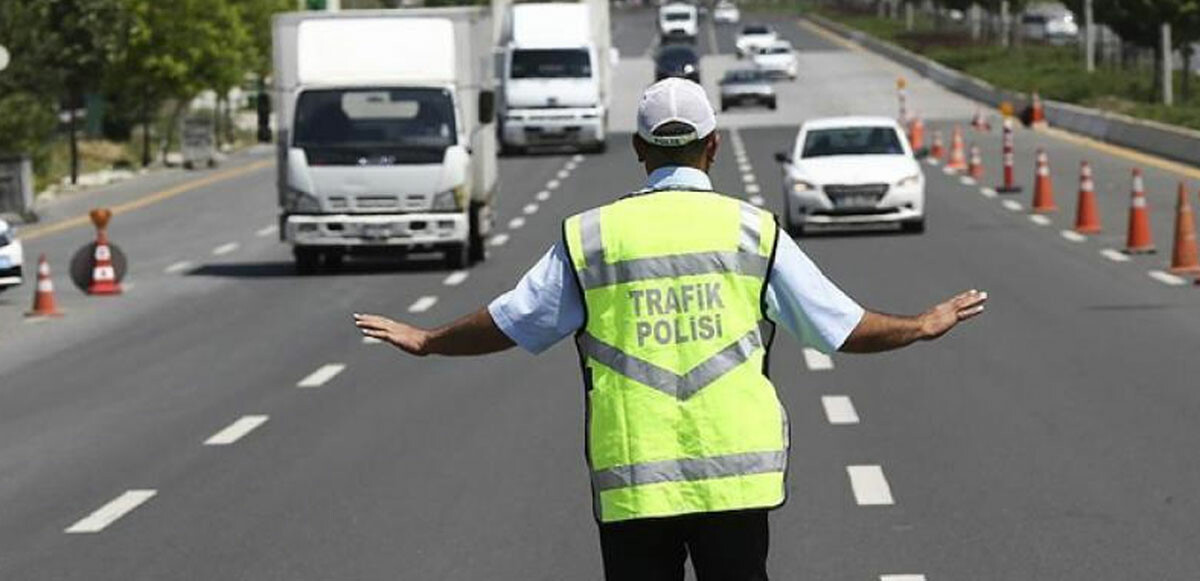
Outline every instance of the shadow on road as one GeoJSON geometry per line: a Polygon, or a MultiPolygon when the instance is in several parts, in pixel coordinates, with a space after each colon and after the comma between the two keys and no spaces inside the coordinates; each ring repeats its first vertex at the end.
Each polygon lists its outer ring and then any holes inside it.
{"type": "Polygon", "coordinates": [[[339,276],[381,275],[401,273],[421,273],[436,272],[444,269],[441,260],[425,260],[413,259],[404,261],[356,259],[346,261],[340,265],[322,267],[317,273],[305,275],[298,274],[292,261],[273,262],[223,263],[201,265],[187,272],[186,276],[200,276],[253,279],[262,278],[294,278],[298,279],[339,276]]]}

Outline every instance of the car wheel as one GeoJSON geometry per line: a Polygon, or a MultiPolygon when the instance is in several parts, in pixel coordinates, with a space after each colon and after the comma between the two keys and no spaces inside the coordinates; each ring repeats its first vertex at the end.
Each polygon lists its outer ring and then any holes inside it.
{"type": "Polygon", "coordinates": [[[901,224],[902,231],[906,233],[915,234],[920,234],[925,232],[925,218],[914,220],[906,221],[901,224]]]}
{"type": "Polygon", "coordinates": [[[444,251],[444,263],[445,267],[451,270],[459,270],[467,268],[470,263],[470,244],[465,242],[447,246],[444,251]]]}
{"type": "Polygon", "coordinates": [[[777,104],[776,100],[772,100],[768,102],[767,107],[771,110],[776,110],[777,108],[777,104]]]}
{"type": "Polygon", "coordinates": [[[319,270],[320,262],[320,254],[315,248],[295,247],[293,251],[295,272],[298,274],[304,276],[315,274],[319,270]]]}
{"type": "Polygon", "coordinates": [[[722,112],[726,111],[729,107],[728,103],[725,101],[721,101],[720,108],[722,112]]]}
{"type": "Polygon", "coordinates": [[[472,204],[470,212],[469,223],[469,258],[472,263],[484,262],[487,258],[487,245],[481,229],[481,207],[477,204],[472,204]]]}

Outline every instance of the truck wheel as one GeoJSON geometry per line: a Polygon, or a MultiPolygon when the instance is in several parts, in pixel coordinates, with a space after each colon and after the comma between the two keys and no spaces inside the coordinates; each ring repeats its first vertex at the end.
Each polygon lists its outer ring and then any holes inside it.
{"type": "Polygon", "coordinates": [[[300,247],[295,247],[293,251],[296,273],[300,275],[310,275],[314,274],[319,270],[320,260],[320,254],[316,249],[300,247]]]}
{"type": "Polygon", "coordinates": [[[470,263],[470,243],[461,243],[456,245],[447,246],[444,252],[444,262],[447,269],[454,270],[459,270],[467,268],[470,263]]]}
{"type": "Polygon", "coordinates": [[[345,255],[342,251],[330,251],[323,254],[323,262],[325,267],[331,270],[340,270],[343,266],[345,255]]]}
{"type": "Polygon", "coordinates": [[[480,215],[482,208],[478,205],[472,204],[470,212],[469,223],[469,260],[473,263],[484,262],[487,258],[487,248],[486,241],[482,233],[480,215]]]}
{"type": "Polygon", "coordinates": [[[188,170],[192,170],[196,167],[195,166],[193,162],[189,160],[190,161],[185,161],[183,164],[184,169],[188,170]]]}

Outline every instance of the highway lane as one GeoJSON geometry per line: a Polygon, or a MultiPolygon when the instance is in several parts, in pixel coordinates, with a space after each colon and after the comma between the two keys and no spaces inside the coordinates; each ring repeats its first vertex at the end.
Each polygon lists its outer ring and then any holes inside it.
{"type": "MultiPolygon", "coordinates": [[[[274,214],[270,171],[141,210],[146,223],[128,231],[132,241],[161,214],[211,216],[193,249],[198,271],[163,279],[91,326],[81,321],[97,303],[83,302],[70,319],[26,328],[70,335],[41,346],[39,362],[0,369],[0,543],[0,576],[7,579],[250,578],[259,579],[354,578],[531,579],[598,578],[599,560],[582,457],[582,403],[573,348],[567,341],[537,359],[518,352],[472,360],[412,359],[358,340],[347,314],[355,310],[381,311],[432,325],[483,303],[503,290],[557,238],[560,217],[639,186],[627,135],[618,135],[607,155],[588,157],[559,179],[572,157],[556,154],[504,159],[500,230],[508,240],[455,287],[435,269],[350,267],[346,273],[302,278],[289,275],[287,249],[266,239],[219,258],[203,254],[224,241],[254,236],[252,226],[274,214]],[[68,535],[61,531],[127,490],[144,487],[159,493],[96,535],[68,535]],[[268,421],[228,447],[203,446],[206,439],[247,413],[267,415],[268,421]],[[347,365],[319,388],[295,385],[323,365],[347,365]],[[219,220],[248,191],[255,201],[242,222],[219,220]],[[407,308],[429,295],[439,299],[427,311],[407,316],[407,308]],[[553,179],[560,183],[544,201],[537,197],[553,179]]],[[[994,298],[988,315],[945,342],[884,356],[833,356],[831,370],[804,358],[798,342],[781,335],[771,369],[792,419],[791,501],[774,515],[772,574],[777,578],[873,579],[888,573],[921,573],[931,578],[1187,578],[1194,569],[1196,471],[1186,455],[1197,443],[1188,418],[1199,402],[1193,390],[1199,306],[1193,289],[1170,288],[1144,276],[1144,263],[1114,264],[930,168],[930,231],[925,235],[825,235],[801,239],[802,245],[845,289],[871,307],[910,313],[968,285],[987,288],[994,298]],[[880,465],[895,504],[858,506],[846,468],[880,465]],[[861,422],[831,426],[821,400],[826,395],[848,395],[861,422]]],[[[758,184],[765,206],[780,211],[780,176],[770,154],[788,145],[795,126],[729,131],[713,178],[720,190],[749,198],[745,184],[758,184]],[[739,168],[734,143],[741,140],[751,169],[739,168]]],[[[839,53],[884,84],[895,72],[864,55],[839,53]]],[[[147,260],[177,255],[165,230],[144,249],[147,260]]],[[[1124,161],[1054,142],[1066,154],[1093,156],[1118,168],[1124,161]]],[[[864,96],[856,113],[880,113],[878,97],[864,96]]]]}

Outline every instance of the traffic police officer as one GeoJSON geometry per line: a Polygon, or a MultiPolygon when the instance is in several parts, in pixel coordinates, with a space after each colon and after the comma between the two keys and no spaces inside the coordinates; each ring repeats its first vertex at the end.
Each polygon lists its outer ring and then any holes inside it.
{"type": "Polygon", "coordinates": [[[777,225],[773,214],[713,191],[707,174],[718,149],[715,115],[700,85],[671,77],[648,87],[639,103],[634,147],[649,176],[644,189],[564,220],[561,239],[511,290],[480,310],[446,326],[428,331],[375,315],[354,315],[363,334],[384,340],[412,354],[472,355],[496,352],[517,345],[535,353],[574,333],[587,392],[587,453],[606,580],[683,580],[684,561],[690,556],[699,581],[767,580],[767,511],[784,503],[788,440],[787,417],[766,374],[767,353],[775,324],[824,351],[876,352],[942,336],[958,322],[981,313],[987,294],[970,290],[911,318],[866,311],[829,281],[777,225]]]}

